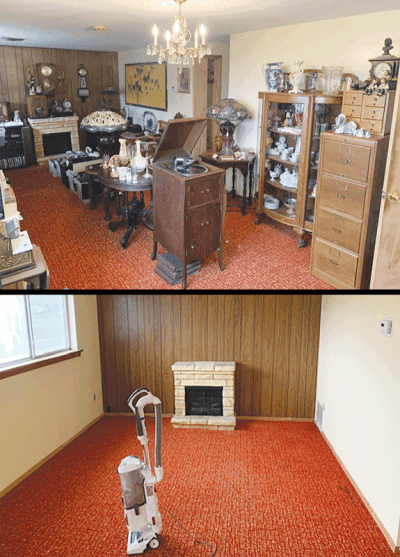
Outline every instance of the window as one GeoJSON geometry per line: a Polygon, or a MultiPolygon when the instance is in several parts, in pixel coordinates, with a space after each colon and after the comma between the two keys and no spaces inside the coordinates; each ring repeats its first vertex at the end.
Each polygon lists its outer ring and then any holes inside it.
{"type": "Polygon", "coordinates": [[[76,337],[74,328],[73,309],[73,296],[61,295],[12,295],[10,296],[2,296],[0,304],[1,309],[0,326],[0,376],[11,367],[20,369],[22,364],[30,363],[63,353],[73,351],[76,347],[76,337]]]}

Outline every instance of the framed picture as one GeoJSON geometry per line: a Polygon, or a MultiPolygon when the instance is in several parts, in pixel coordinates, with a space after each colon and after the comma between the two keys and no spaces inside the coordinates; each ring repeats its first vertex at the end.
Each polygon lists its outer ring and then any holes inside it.
{"type": "Polygon", "coordinates": [[[190,93],[190,68],[180,68],[178,71],[178,92],[181,93],[190,93]]]}
{"type": "Polygon", "coordinates": [[[155,63],[137,63],[125,65],[125,96],[126,104],[167,111],[167,65],[165,61],[161,64],[155,63]]]}

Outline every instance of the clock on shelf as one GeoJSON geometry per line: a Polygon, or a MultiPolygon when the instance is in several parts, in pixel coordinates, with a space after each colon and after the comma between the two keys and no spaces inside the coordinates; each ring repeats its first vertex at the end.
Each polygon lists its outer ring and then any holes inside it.
{"type": "Polygon", "coordinates": [[[380,80],[386,77],[390,88],[392,90],[396,89],[399,67],[400,58],[389,54],[389,51],[393,48],[391,39],[387,38],[382,49],[385,54],[369,60],[371,64],[370,74],[371,80],[380,80]]]}
{"type": "Polygon", "coordinates": [[[42,83],[42,88],[43,94],[47,95],[51,95],[55,94],[55,65],[51,63],[42,63],[38,64],[37,63],[38,83],[42,83]]]}
{"type": "Polygon", "coordinates": [[[33,95],[27,97],[27,113],[28,117],[32,119],[39,118],[46,118],[48,115],[47,98],[43,95],[33,95]]]}

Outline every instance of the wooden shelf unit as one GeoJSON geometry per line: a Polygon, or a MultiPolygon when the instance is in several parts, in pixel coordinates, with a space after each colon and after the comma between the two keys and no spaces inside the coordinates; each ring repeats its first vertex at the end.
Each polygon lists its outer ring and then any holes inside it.
{"type": "Polygon", "coordinates": [[[318,164],[316,162],[320,148],[320,134],[323,125],[330,127],[335,121],[336,116],[340,113],[342,102],[342,95],[324,95],[320,92],[295,94],[287,93],[273,93],[259,92],[261,135],[259,153],[259,186],[258,193],[255,197],[255,203],[257,215],[255,223],[259,224],[262,214],[294,228],[298,235],[298,247],[305,246],[304,233],[313,231],[313,221],[315,198],[311,193],[313,189],[312,185],[317,181],[318,164]],[[301,138],[301,147],[299,161],[295,163],[289,160],[282,160],[277,154],[269,154],[268,138],[271,137],[274,145],[280,136],[287,138],[287,144],[293,147],[297,144],[297,138],[301,138]],[[297,188],[289,188],[282,185],[278,178],[272,181],[264,164],[268,158],[272,169],[278,164],[292,173],[294,169],[298,167],[298,181],[297,188]],[[278,130],[274,125],[274,118],[280,118],[283,123],[287,111],[293,115],[293,123],[297,133],[293,133],[293,127],[289,127],[286,131],[280,123],[278,130]],[[264,196],[271,195],[280,200],[280,206],[277,210],[267,209],[263,204],[264,196]],[[297,199],[295,214],[290,214],[283,204],[286,197],[293,197],[297,199]]]}
{"type": "Polygon", "coordinates": [[[7,170],[14,168],[19,168],[33,163],[33,157],[31,135],[30,128],[22,123],[20,125],[4,126],[5,132],[5,144],[0,147],[0,169],[7,170]]]}

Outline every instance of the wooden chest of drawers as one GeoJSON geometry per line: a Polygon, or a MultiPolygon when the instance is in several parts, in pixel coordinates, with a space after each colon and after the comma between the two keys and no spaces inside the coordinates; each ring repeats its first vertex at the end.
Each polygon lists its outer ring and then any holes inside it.
{"type": "Polygon", "coordinates": [[[365,131],[369,131],[373,135],[386,135],[390,133],[395,95],[395,91],[391,91],[381,96],[374,94],[368,95],[361,91],[345,91],[343,95],[342,113],[346,115],[348,121],[354,121],[358,127],[362,127],[365,131]]]}
{"type": "Polygon", "coordinates": [[[369,285],[380,203],[380,195],[382,189],[389,136],[368,139],[339,135],[330,132],[322,134],[319,169],[318,173],[314,233],[311,261],[311,273],[338,289],[368,289],[369,285]]]}

